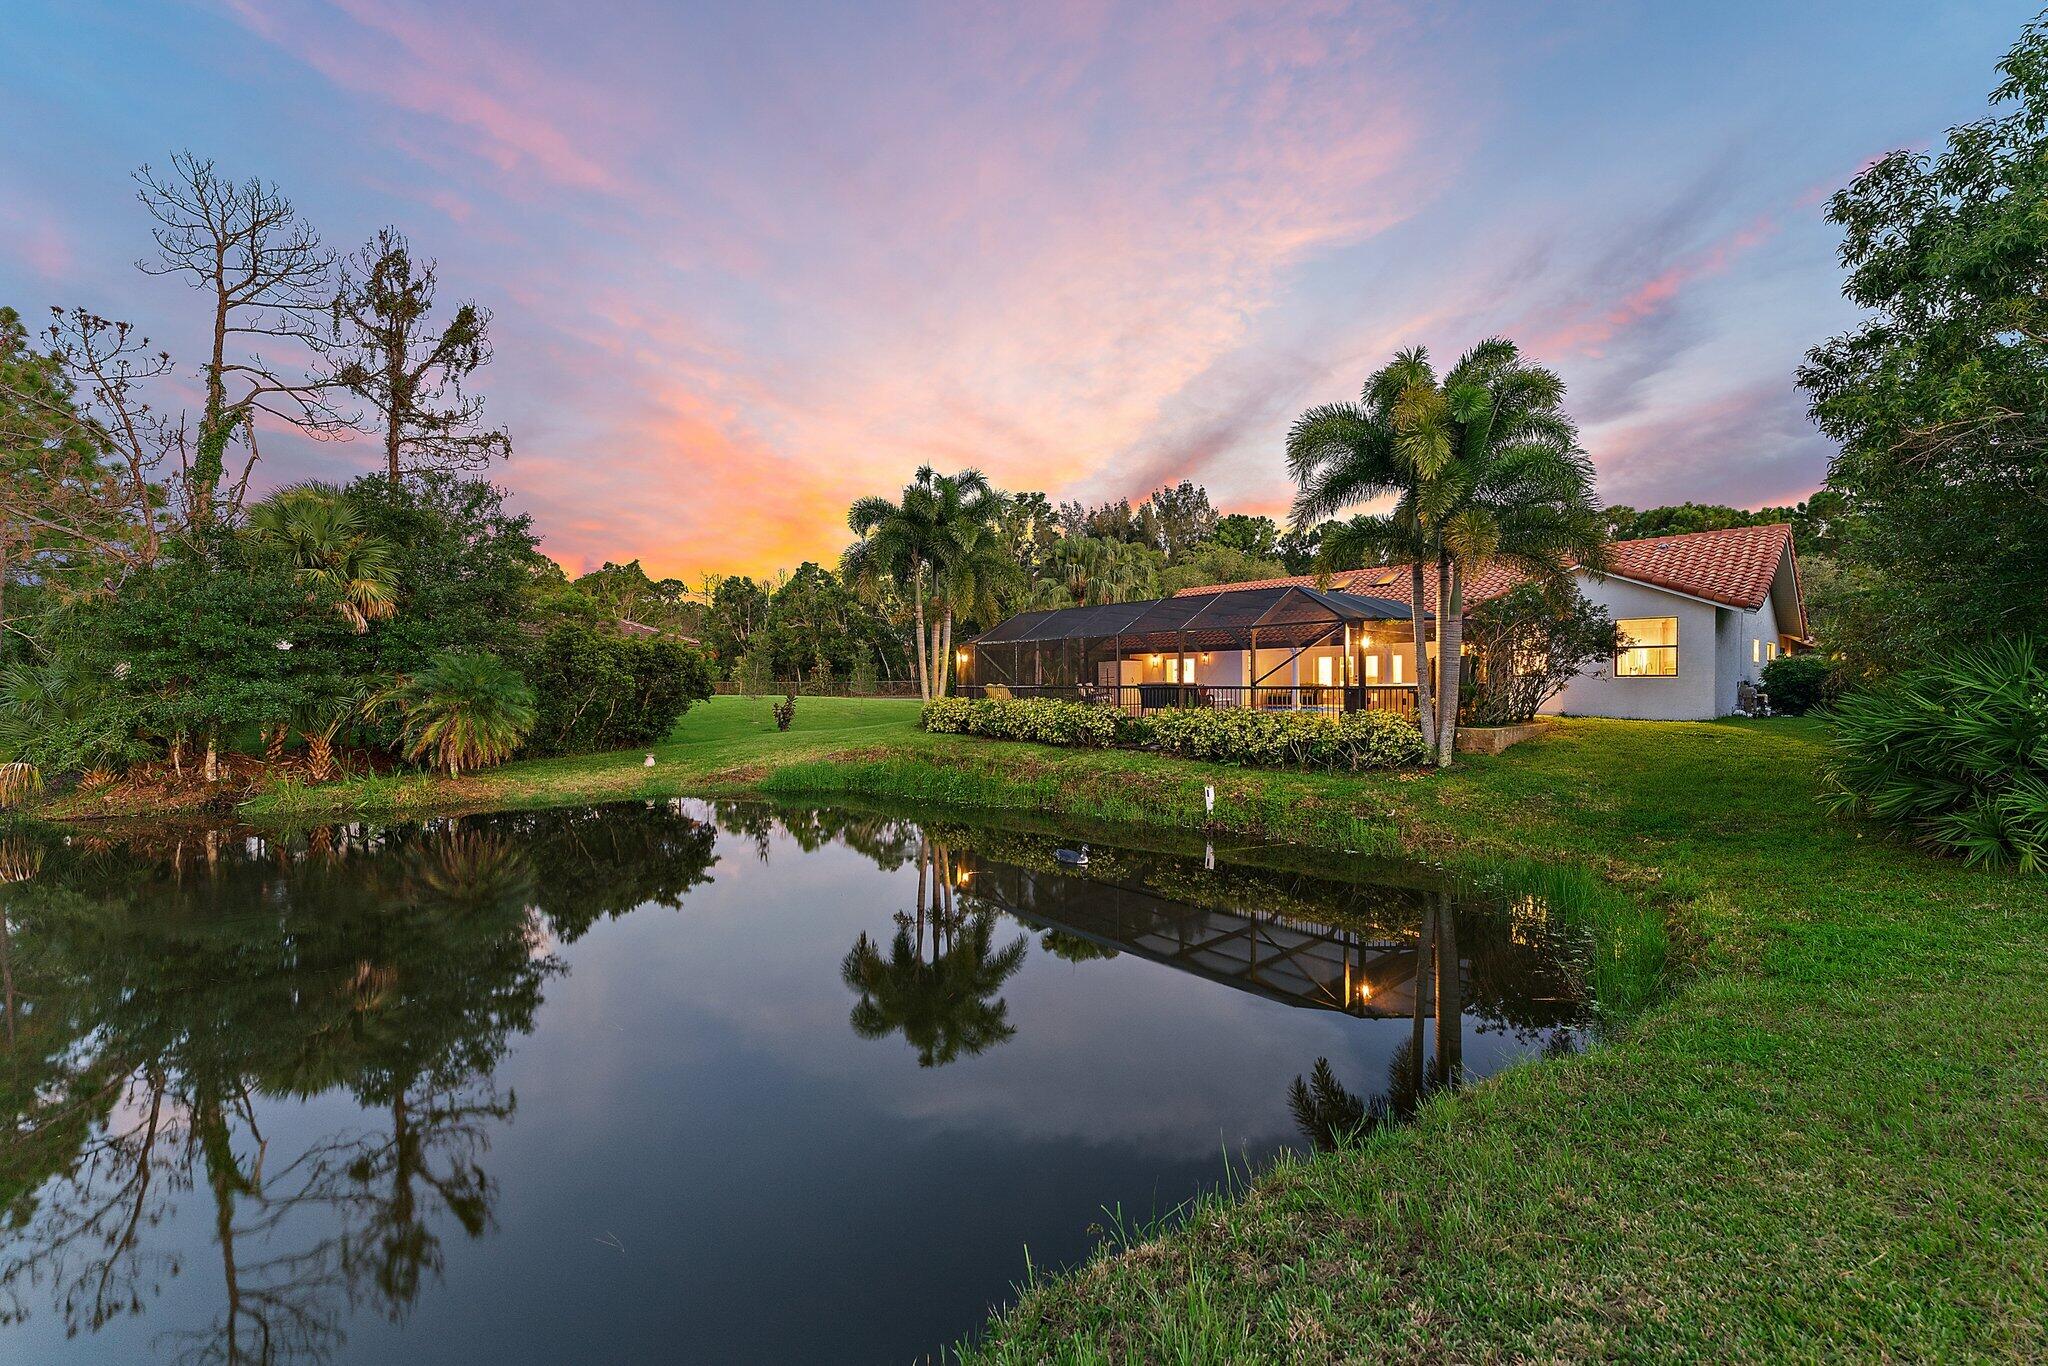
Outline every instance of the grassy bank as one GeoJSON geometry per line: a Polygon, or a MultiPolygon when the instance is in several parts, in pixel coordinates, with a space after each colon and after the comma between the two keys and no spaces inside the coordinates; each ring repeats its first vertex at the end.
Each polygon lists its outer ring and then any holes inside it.
{"type": "Polygon", "coordinates": [[[1198,822],[1203,784],[1215,784],[1225,827],[1347,849],[1408,848],[1454,859],[1582,864],[1608,893],[1655,912],[1695,971],[1600,1050],[1508,1073],[1351,1152],[1287,1163],[1236,1199],[1209,1203],[1161,1236],[1040,1284],[972,1351],[989,1360],[1632,1357],[1821,1360],[1846,1356],[2039,1358],[2048,1352],[2048,886],[1938,861],[1826,816],[1814,802],[1819,731],[1798,721],[1688,725],[1581,721],[1494,758],[1471,757],[1448,775],[1344,777],[1209,769],[1139,754],[1062,751],[917,733],[912,704],[801,699],[795,730],[777,735],[764,700],[722,699],[693,711],[648,769],[639,753],[513,765],[453,784],[410,777],[266,794],[252,816],[528,805],[702,791],[868,795],[1182,825],[1198,822]]]}

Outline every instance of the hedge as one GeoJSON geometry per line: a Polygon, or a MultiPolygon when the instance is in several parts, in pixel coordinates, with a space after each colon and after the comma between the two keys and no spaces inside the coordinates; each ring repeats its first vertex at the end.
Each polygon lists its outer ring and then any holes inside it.
{"type": "Polygon", "coordinates": [[[1066,746],[1101,748],[1119,743],[1127,719],[1116,709],[1050,699],[988,699],[940,698],[924,705],[919,723],[926,731],[965,734],[1066,746]]]}
{"type": "Polygon", "coordinates": [[[1067,746],[1150,748],[1182,757],[1251,766],[1358,770],[1412,766],[1424,762],[1428,753],[1414,721],[1390,713],[1367,711],[1330,715],[1306,712],[1241,709],[1166,709],[1141,717],[1131,717],[1113,708],[1046,699],[980,700],[949,698],[925,704],[919,725],[929,732],[963,734],[1067,746]]]}

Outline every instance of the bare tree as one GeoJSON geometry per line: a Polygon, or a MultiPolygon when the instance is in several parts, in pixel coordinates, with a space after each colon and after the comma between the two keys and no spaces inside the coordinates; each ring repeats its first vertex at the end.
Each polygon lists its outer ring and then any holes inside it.
{"type": "Polygon", "coordinates": [[[77,375],[59,350],[35,350],[16,311],[0,306],[0,631],[21,631],[5,612],[7,584],[16,576],[27,576],[47,586],[62,588],[90,581],[104,567],[117,570],[136,561],[143,538],[130,516],[128,491],[117,467],[111,461],[112,437],[90,413],[91,390],[81,394],[77,375]]]}
{"type": "Polygon", "coordinates": [[[73,389],[77,411],[95,444],[124,467],[126,478],[120,489],[129,506],[136,537],[134,560],[145,565],[154,561],[161,547],[159,493],[153,479],[169,453],[185,448],[183,415],[175,422],[156,410],[144,396],[145,385],[175,369],[168,351],[150,351],[150,339],[137,333],[131,323],[108,319],[81,307],[68,310],[52,307],[55,320],[45,334],[73,389]]]}
{"type": "Polygon", "coordinates": [[[415,259],[404,235],[386,226],[344,266],[340,291],[332,306],[333,341],[348,353],[338,372],[353,393],[366,400],[381,426],[388,477],[395,483],[406,473],[431,470],[473,472],[510,453],[509,436],[501,429],[481,428],[482,397],[464,393],[464,382],[491,359],[488,331],[491,314],[471,301],[460,302],[447,322],[437,328],[432,319],[437,282],[435,262],[415,259]]]}
{"type": "Polygon", "coordinates": [[[173,155],[167,175],[145,165],[136,172],[140,200],[156,221],[157,260],[137,262],[147,274],[183,276],[212,302],[210,350],[202,371],[205,393],[194,448],[180,470],[187,522],[196,527],[236,513],[258,454],[254,440],[259,413],[314,436],[331,436],[351,425],[329,402],[339,378],[317,372],[326,347],[319,321],[329,308],[333,258],[277,186],[252,178],[237,184],[217,172],[213,163],[183,151],[173,155]],[[228,450],[238,440],[246,454],[240,477],[222,498],[228,450]],[[297,353],[287,362],[264,358],[265,339],[297,353]]]}

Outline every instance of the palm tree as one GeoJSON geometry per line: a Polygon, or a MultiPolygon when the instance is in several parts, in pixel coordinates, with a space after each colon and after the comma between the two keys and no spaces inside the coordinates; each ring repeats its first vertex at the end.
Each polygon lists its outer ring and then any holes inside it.
{"type": "Polygon", "coordinates": [[[1303,532],[1348,506],[1390,496],[1400,499],[1392,513],[1355,518],[1350,526],[1360,544],[1388,558],[1406,558],[1410,564],[1411,635],[1416,669],[1417,720],[1426,743],[1435,746],[1436,729],[1424,634],[1424,561],[1435,557],[1434,546],[1411,501],[1404,497],[1416,480],[1399,442],[1393,411],[1402,391],[1412,385],[1431,382],[1426,350],[1412,347],[1366,380],[1359,403],[1328,404],[1309,409],[1291,426],[1286,443],[1289,470],[1299,489],[1290,514],[1296,529],[1303,532]]]}
{"type": "Polygon", "coordinates": [[[842,558],[842,572],[850,579],[869,582],[886,576],[910,591],[914,606],[916,653],[921,696],[928,701],[941,694],[937,687],[939,661],[933,659],[941,647],[938,624],[929,622],[926,607],[927,592],[938,588],[943,568],[959,556],[964,527],[989,524],[1000,507],[1000,498],[978,470],[969,469],[952,476],[941,476],[927,466],[919,468],[898,503],[877,495],[857,500],[849,511],[849,527],[861,538],[842,558]]]}
{"type": "Polygon", "coordinates": [[[964,517],[955,523],[941,559],[935,566],[935,595],[943,605],[943,631],[937,654],[937,696],[945,697],[949,684],[955,621],[962,617],[992,622],[1001,615],[1001,596],[1019,574],[1018,566],[996,529],[987,522],[964,517]]]}
{"type": "Polygon", "coordinates": [[[285,550],[301,582],[325,586],[336,594],[337,609],[359,634],[367,632],[372,621],[390,617],[396,609],[396,567],[393,547],[381,537],[369,532],[361,510],[342,490],[322,483],[304,483],[277,491],[251,510],[247,521],[252,534],[285,550]]]}
{"type": "Polygon", "coordinates": [[[1332,405],[1305,413],[1289,434],[1289,463],[1299,488],[1294,514],[1300,526],[1355,502],[1391,494],[1396,505],[1386,514],[1353,522],[1366,538],[1411,556],[1411,609],[1416,623],[1419,712],[1439,766],[1452,762],[1460,688],[1464,597],[1468,577],[1490,562],[1503,561],[1538,582],[1563,583],[1574,566],[1598,570],[1604,563],[1605,529],[1593,491],[1593,467],[1577,443],[1576,427],[1562,409],[1564,384],[1554,371],[1524,361],[1513,343],[1496,337],[1476,345],[1439,381],[1421,347],[1404,351],[1366,383],[1361,405],[1332,405]],[[1423,660],[1420,626],[1424,563],[1436,562],[1439,660],[1434,681],[1423,660]],[[1437,690],[1434,731],[1423,709],[1433,680],[1437,690]]]}
{"type": "Polygon", "coordinates": [[[444,650],[432,656],[423,670],[400,678],[373,694],[367,710],[373,714],[390,707],[400,713],[405,756],[416,761],[430,754],[435,767],[444,767],[453,778],[462,770],[500,762],[517,749],[537,720],[533,692],[522,677],[494,656],[444,650]]]}

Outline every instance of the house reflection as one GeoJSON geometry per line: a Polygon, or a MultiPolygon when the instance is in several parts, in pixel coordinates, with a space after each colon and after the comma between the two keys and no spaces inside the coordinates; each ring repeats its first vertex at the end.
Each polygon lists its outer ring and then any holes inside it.
{"type": "MultiPolygon", "coordinates": [[[[1450,890],[1402,886],[1323,889],[1333,908],[1328,921],[1314,916],[1297,881],[1289,883],[1285,909],[1263,909],[1256,880],[1242,886],[1237,905],[1200,904],[1149,886],[1140,876],[1032,868],[956,852],[950,856],[974,903],[998,909],[1061,942],[1093,944],[1106,955],[1124,952],[1283,1004],[1373,1019],[1456,1017],[1477,1004],[1480,1024],[1536,1032],[1575,1022],[1583,1012],[1579,994],[1547,945],[1527,942],[1527,933],[1486,898],[1455,896],[1450,890]],[[1339,905],[1344,893],[1375,899],[1379,914],[1368,920],[1339,905]]],[[[1454,1072],[1459,1042],[1447,1040],[1454,1072]]]]}

